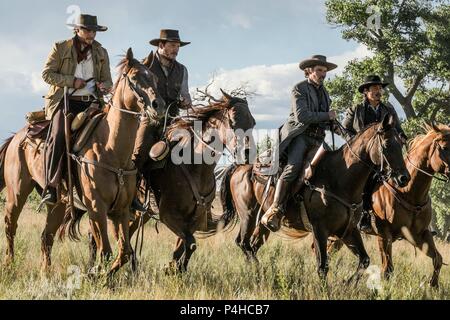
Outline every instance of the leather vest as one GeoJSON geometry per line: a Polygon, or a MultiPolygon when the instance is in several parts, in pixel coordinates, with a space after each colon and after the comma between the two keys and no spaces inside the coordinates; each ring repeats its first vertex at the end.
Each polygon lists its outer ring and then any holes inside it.
{"type": "MultiPolygon", "coordinates": [[[[158,93],[163,99],[166,103],[166,108],[175,101],[177,101],[180,95],[181,89],[184,73],[184,66],[176,61],[174,61],[171,67],[167,77],[163,70],[159,59],[155,56],[151,65],[150,69],[153,74],[157,77],[157,89],[158,93]]],[[[178,104],[174,104],[171,108],[169,114],[172,116],[177,116],[179,113],[179,109],[178,104]]]]}

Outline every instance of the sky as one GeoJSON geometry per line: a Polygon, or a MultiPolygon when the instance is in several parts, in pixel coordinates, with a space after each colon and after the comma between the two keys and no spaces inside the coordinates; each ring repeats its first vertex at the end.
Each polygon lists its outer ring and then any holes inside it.
{"type": "Polygon", "coordinates": [[[36,2],[17,0],[13,2],[1,1],[0,6],[0,95],[3,106],[0,121],[0,139],[4,139],[24,126],[26,112],[42,109],[48,85],[43,82],[41,74],[47,56],[54,42],[72,37],[72,31],[65,25],[79,11],[98,16],[98,24],[110,27],[107,32],[97,34],[97,40],[109,51],[112,71],[115,78],[114,67],[129,47],[133,49],[135,56],[140,59],[145,57],[155,48],[148,43],[152,38],[158,38],[160,29],[178,29],[182,40],[193,43],[181,49],[177,59],[189,69],[189,84],[192,92],[199,87],[204,87],[215,74],[215,86],[211,92],[217,95],[218,87],[229,91],[244,83],[258,95],[250,100],[250,108],[257,121],[257,128],[262,129],[278,128],[286,119],[290,109],[290,91],[297,82],[304,80],[304,75],[298,68],[299,61],[314,54],[323,54],[340,67],[329,75],[340,74],[348,60],[367,57],[371,53],[364,47],[356,43],[343,40],[339,30],[326,23],[324,0],[235,0],[213,1],[209,0],[171,1],[112,0],[106,1],[55,1],[43,0],[36,2]]]}

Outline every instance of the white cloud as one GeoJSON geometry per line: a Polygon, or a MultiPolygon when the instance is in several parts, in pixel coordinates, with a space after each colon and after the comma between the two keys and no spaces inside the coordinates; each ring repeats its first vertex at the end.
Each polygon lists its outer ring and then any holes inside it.
{"type": "MultiPolygon", "coordinates": [[[[257,121],[263,122],[263,125],[274,127],[282,124],[289,115],[290,105],[290,92],[295,84],[304,79],[304,75],[298,67],[298,62],[293,63],[273,65],[263,65],[251,66],[240,69],[230,70],[219,70],[214,77],[214,84],[208,89],[213,96],[220,97],[220,87],[226,91],[230,91],[244,84],[247,85],[248,90],[258,94],[249,102],[252,113],[257,121]]],[[[365,58],[373,54],[364,46],[360,45],[355,50],[346,52],[336,56],[328,57],[328,61],[338,64],[338,68],[329,73],[329,76],[340,74],[347,63],[356,58],[365,58]]]]}
{"type": "Polygon", "coordinates": [[[236,13],[228,16],[228,20],[230,21],[231,25],[235,27],[239,27],[245,29],[250,29],[252,26],[252,22],[250,17],[242,13],[236,13]]]}
{"type": "Polygon", "coordinates": [[[2,59],[0,59],[0,90],[4,93],[15,93],[20,91],[40,94],[46,91],[48,87],[43,81],[41,77],[41,71],[43,63],[38,57],[45,56],[45,52],[50,48],[45,48],[41,45],[34,43],[13,43],[0,34],[0,41],[2,44],[2,59]]]}

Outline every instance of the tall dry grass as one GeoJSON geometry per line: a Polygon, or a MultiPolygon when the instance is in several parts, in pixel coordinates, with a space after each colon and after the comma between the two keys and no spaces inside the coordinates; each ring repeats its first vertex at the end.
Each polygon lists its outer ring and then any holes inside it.
{"type": "MultiPolygon", "coordinates": [[[[198,249],[191,259],[188,273],[181,275],[165,275],[163,268],[170,259],[175,240],[174,235],[160,224],[158,235],[152,222],[145,227],[145,241],[138,274],[133,274],[127,265],[115,277],[114,291],[106,286],[104,277],[100,276],[93,279],[87,276],[88,246],[86,233],[87,221],[82,221],[82,231],[85,236],[81,242],[55,242],[53,253],[53,267],[49,273],[43,274],[40,270],[40,235],[44,227],[46,214],[36,213],[32,204],[22,213],[16,239],[16,255],[14,264],[10,266],[0,265],[0,299],[226,299],[450,299],[450,274],[449,267],[444,266],[441,273],[440,288],[436,290],[430,289],[427,284],[432,271],[432,261],[418,251],[416,257],[412,246],[403,241],[394,244],[395,273],[390,281],[381,280],[378,290],[370,289],[368,283],[376,274],[366,274],[357,286],[346,286],[343,282],[356,270],[357,260],[346,248],[331,256],[328,286],[321,283],[317,277],[315,258],[312,253],[310,236],[302,241],[287,241],[273,235],[259,253],[260,267],[248,263],[234,242],[237,228],[228,234],[222,234],[198,242],[198,249]]],[[[371,270],[377,270],[380,260],[375,239],[367,237],[365,244],[371,258],[371,270]]],[[[450,262],[450,245],[438,242],[438,247],[446,263],[450,262]]],[[[4,226],[2,222],[0,234],[0,251],[4,256],[5,248],[4,226]]]]}

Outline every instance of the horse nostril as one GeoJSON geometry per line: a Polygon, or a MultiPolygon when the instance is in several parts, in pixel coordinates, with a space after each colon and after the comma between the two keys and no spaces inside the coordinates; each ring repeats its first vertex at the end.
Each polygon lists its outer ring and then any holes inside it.
{"type": "Polygon", "coordinates": [[[409,180],[407,176],[405,175],[401,175],[400,178],[401,179],[399,179],[402,184],[406,184],[408,181],[409,180]]]}

